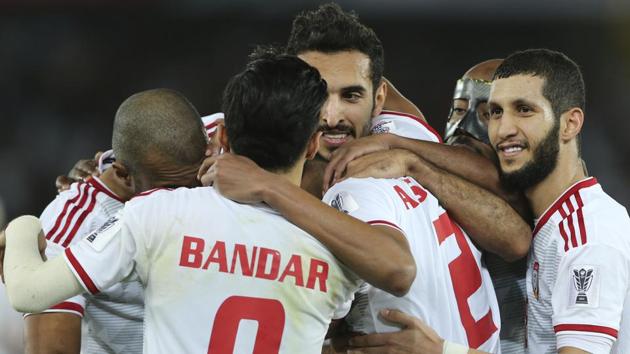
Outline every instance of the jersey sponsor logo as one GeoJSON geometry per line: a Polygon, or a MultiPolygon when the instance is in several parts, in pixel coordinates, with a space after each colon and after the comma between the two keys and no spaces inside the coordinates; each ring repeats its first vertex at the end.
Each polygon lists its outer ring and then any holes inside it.
{"type": "Polygon", "coordinates": [[[327,282],[329,270],[329,265],[326,261],[297,254],[288,255],[274,249],[256,246],[250,246],[236,243],[230,253],[225,242],[220,240],[212,243],[211,247],[206,250],[206,239],[184,235],[180,257],[179,266],[206,270],[210,268],[219,272],[243,276],[289,283],[299,287],[305,287],[309,289],[317,289],[322,292],[327,292],[327,282]]]}
{"type": "Polygon", "coordinates": [[[588,307],[598,307],[599,293],[597,267],[590,265],[573,265],[571,268],[571,280],[570,303],[573,306],[588,307]]]}
{"type": "Polygon", "coordinates": [[[330,204],[334,208],[338,210],[347,214],[351,213],[359,209],[359,205],[355,200],[349,193],[344,191],[337,194],[333,199],[330,204]]]}
{"type": "Polygon", "coordinates": [[[94,239],[95,241],[97,235],[104,232],[113,226],[119,219],[115,216],[114,216],[109,219],[100,227],[95,231],[90,234],[86,239],[90,242],[94,242],[94,239]]]}

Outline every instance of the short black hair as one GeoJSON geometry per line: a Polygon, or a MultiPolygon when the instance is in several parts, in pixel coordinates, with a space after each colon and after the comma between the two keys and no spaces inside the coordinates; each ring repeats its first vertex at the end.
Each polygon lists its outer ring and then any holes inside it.
{"type": "Polygon", "coordinates": [[[112,146],[117,160],[123,163],[132,175],[142,174],[155,177],[149,165],[152,159],[158,158],[176,168],[180,166],[188,166],[200,163],[204,156],[207,144],[207,139],[201,118],[193,105],[179,92],[169,89],[154,89],[135,94],[124,101],[119,107],[115,116],[112,139],[112,146]]]}
{"type": "Polygon", "coordinates": [[[543,95],[550,103],[556,119],[563,113],[575,107],[585,110],[585,87],[582,74],[577,64],[563,53],[547,49],[530,49],[516,52],[507,57],[495,72],[493,80],[507,78],[516,75],[532,75],[544,79],[543,90],[543,95]]]}
{"type": "Polygon", "coordinates": [[[381,42],[373,30],[359,22],[358,16],[353,12],[345,12],[336,4],[330,3],[320,6],[317,10],[305,11],[296,16],[293,23],[286,50],[290,54],[297,55],[309,51],[317,51],[325,53],[333,53],[356,50],[368,56],[370,61],[371,80],[375,91],[381,81],[384,69],[384,50],[381,42]]]}
{"type": "Polygon", "coordinates": [[[226,131],[232,151],[251,159],[263,168],[272,171],[285,171],[294,166],[300,156],[305,150],[309,139],[316,131],[320,118],[320,111],[327,98],[327,86],[317,70],[295,56],[285,55],[277,55],[274,57],[270,56],[250,62],[244,70],[232,78],[225,89],[223,97],[223,111],[225,115],[226,131]]]}

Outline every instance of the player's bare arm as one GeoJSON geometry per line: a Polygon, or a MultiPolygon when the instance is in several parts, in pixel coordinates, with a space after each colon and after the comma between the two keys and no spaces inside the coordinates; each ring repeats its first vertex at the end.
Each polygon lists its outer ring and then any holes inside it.
{"type": "Polygon", "coordinates": [[[385,102],[382,110],[387,110],[411,114],[421,119],[426,122],[426,120],[420,109],[408,99],[399,91],[394,86],[388,79],[384,78],[383,79],[387,86],[387,93],[385,102]]]}
{"type": "Polygon", "coordinates": [[[83,289],[65,262],[64,257],[57,257],[45,263],[38,249],[38,239],[43,238],[40,220],[33,216],[23,216],[11,221],[6,230],[6,244],[4,264],[4,273],[8,297],[12,306],[19,312],[32,313],[40,312],[63,300],[82,293],[83,289]]]}
{"type": "Polygon", "coordinates": [[[30,315],[25,318],[25,354],[76,354],[80,353],[81,345],[81,317],[75,314],[67,313],[46,313],[30,315]]]}
{"type": "Polygon", "coordinates": [[[346,265],[355,271],[357,275],[373,285],[400,297],[408,291],[416,275],[415,263],[405,237],[397,230],[384,226],[371,226],[336,210],[330,207],[282,177],[262,169],[245,157],[229,154],[223,154],[215,159],[209,171],[205,175],[217,190],[226,197],[239,202],[250,203],[265,202],[278,211],[289,220],[319,240],[346,265]]]}
{"type": "Polygon", "coordinates": [[[472,239],[484,249],[494,253],[509,261],[520,259],[527,254],[531,240],[531,230],[529,226],[507,202],[486,190],[471,183],[453,174],[448,173],[409,151],[400,149],[382,151],[363,156],[349,163],[346,170],[346,177],[355,177],[396,178],[406,176],[412,176],[440,200],[441,204],[466,232],[470,235],[472,239]]]}

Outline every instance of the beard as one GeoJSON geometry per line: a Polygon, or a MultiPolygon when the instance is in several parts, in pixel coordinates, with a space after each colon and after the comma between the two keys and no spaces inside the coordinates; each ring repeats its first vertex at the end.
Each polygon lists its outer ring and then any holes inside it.
{"type": "Polygon", "coordinates": [[[533,152],[533,158],[518,170],[508,173],[501,171],[501,180],[504,186],[510,190],[519,190],[524,191],[540,183],[555,169],[558,160],[559,146],[558,138],[560,125],[559,120],[555,120],[554,124],[550,130],[533,152]]]}

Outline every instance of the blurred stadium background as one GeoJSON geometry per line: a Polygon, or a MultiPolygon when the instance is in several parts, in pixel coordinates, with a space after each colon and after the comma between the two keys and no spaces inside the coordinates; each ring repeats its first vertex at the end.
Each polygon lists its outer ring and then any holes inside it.
{"type": "MultiPolygon", "coordinates": [[[[313,8],[322,2],[307,0],[190,0],[168,1],[144,0],[1,0],[0,5],[0,184],[0,195],[8,219],[26,213],[38,215],[56,193],[54,182],[56,176],[67,172],[77,160],[109,148],[113,117],[117,106],[132,93],[154,87],[167,87],[182,91],[204,115],[219,110],[222,89],[227,80],[245,64],[247,55],[257,43],[286,43],[293,16],[301,10],[313,8]]],[[[582,67],[587,87],[586,121],[583,136],[583,156],[591,174],[597,177],[607,191],[627,208],[630,203],[630,0],[387,0],[346,0],[337,2],[346,10],[354,9],[363,21],[375,30],[384,44],[386,55],[386,76],[408,97],[420,107],[431,124],[442,132],[455,82],[470,66],[485,59],[503,57],[515,50],[536,47],[547,47],[565,52],[582,67]]],[[[0,298],[0,353],[20,353],[19,321],[11,325],[6,321],[11,315],[0,298]]]]}

